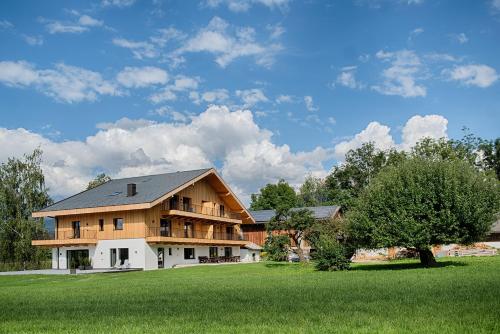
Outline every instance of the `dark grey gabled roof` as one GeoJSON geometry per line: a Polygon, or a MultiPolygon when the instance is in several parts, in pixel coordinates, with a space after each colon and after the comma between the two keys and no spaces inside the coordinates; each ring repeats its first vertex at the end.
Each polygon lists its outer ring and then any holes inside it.
{"type": "Polygon", "coordinates": [[[149,203],[187,183],[211,169],[201,169],[199,170],[183,171],[163,174],[117,179],[112,180],[92,189],[84,191],[56,203],[41,210],[41,212],[101,207],[105,206],[124,205],[132,204],[149,203]],[[127,183],[136,183],[136,194],[127,198],[127,183]]]}
{"type": "MultiPolygon", "coordinates": [[[[293,210],[308,209],[312,211],[315,219],[323,219],[330,218],[338,212],[340,208],[339,206],[320,206],[316,207],[294,208],[291,209],[293,210]]],[[[255,219],[256,223],[265,223],[270,222],[271,218],[275,216],[275,210],[258,210],[254,211],[250,211],[250,213],[255,219]]]]}

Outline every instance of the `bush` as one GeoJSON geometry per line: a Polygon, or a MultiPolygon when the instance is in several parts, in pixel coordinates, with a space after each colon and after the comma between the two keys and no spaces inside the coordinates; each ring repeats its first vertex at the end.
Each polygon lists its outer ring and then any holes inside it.
{"type": "Polygon", "coordinates": [[[329,271],[346,270],[350,269],[350,265],[351,261],[349,255],[348,257],[349,252],[344,245],[333,239],[326,236],[320,236],[320,237],[316,244],[316,250],[312,255],[313,261],[314,259],[316,269],[322,271],[329,271]]]}
{"type": "Polygon", "coordinates": [[[268,260],[275,261],[288,261],[288,253],[290,245],[290,241],[288,235],[269,235],[266,240],[264,247],[264,251],[266,252],[266,256],[268,260]]]}

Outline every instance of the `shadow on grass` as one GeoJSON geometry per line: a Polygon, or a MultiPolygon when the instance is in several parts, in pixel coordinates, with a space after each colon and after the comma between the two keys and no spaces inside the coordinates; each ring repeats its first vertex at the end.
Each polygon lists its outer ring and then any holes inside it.
{"type": "MultiPolygon", "coordinates": [[[[351,267],[351,271],[365,271],[388,270],[401,270],[416,269],[420,269],[425,268],[418,262],[390,262],[386,263],[378,263],[374,264],[364,263],[356,263],[351,267]]],[[[455,261],[442,261],[437,263],[435,267],[428,268],[428,269],[449,267],[458,267],[467,266],[468,264],[463,262],[455,261]]]]}
{"type": "Polygon", "coordinates": [[[264,265],[268,268],[279,268],[287,266],[290,266],[290,263],[286,262],[268,262],[264,265]]]}

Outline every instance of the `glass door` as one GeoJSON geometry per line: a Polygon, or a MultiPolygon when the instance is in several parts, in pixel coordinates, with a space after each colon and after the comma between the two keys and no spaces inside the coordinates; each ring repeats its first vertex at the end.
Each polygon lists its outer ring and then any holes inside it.
{"type": "Polygon", "coordinates": [[[164,248],[158,248],[158,268],[164,268],[164,248]]]}
{"type": "Polygon", "coordinates": [[[72,222],[73,238],[77,239],[80,238],[80,221],[74,221],[72,222]]]}
{"type": "Polygon", "coordinates": [[[160,221],[160,236],[165,237],[170,237],[171,235],[171,222],[169,219],[161,218],[160,221]]]}
{"type": "Polygon", "coordinates": [[[110,249],[110,266],[111,268],[115,266],[117,259],[117,249],[110,249]]]}
{"type": "Polygon", "coordinates": [[[67,268],[77,268],[84,265],[84,259],[88,259],[89,257],[89,250],[68,250],[67,253],[67,268]]]}

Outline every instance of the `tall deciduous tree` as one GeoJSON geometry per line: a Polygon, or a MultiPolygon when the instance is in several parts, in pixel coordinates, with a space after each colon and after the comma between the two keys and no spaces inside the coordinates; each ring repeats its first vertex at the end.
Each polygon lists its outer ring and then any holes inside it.
{"type": "Polygon", "coordinates": [[[111,180],[111,177],[110,177],[104,173],[100,173],[102,174],[99,174],[92,180],[88,183],[87,190],[94,188],[107,182],[111,180]]]}
{"type": "Polygon", "coordinates": [[[31,246],[31,239],[45,232],[42,220],[36,220],[31,217],[32,212],[39,210],[53,202],[48,194],[43,173],[40,166],[42,154],[42,150],[36,149],[32,154],[26,155],[21,159],[9,158],[7,162],[0,165],[0,260],[4,262],[16,262],[20,263],[37,262],[44,258],[46,252],[31,246]]]}
{"type": "Polygon", "coordinates": [[[430,249],[431,245],[456,243],[467,244],[480,240],[490,229],[500,209],[500,183],[492,174],[480,171],[468,162],[461,159],[433,159],[417,155],[398,165],[385,167],[371,182],[358,199],[356,204],[348,216],[350,227],[350,237],[359,248],[375,248],[399,246],[416,249],[419,253],[421,262],[425,267],[435,265],[435,259],[430,249]]]}
{"type": "Polygon", "coordinates": [[[250,210],[263,210],[270,209],[287,208],[291,208],[297,206],[297,196],[294,189],[286,182],[283,180],[279,180],[278,184],[268,184],[263,188],[261,189],[259,194],[252,194],[251,201],[250,210]]]}
{"type": "Polygon", "coordinates": [[[298,197],[298,206],[304,207],[305,206],[319,206],[328,204],[328,190],[326,186],[325,181],[321,178],[315,177],[311,175],[308,175],[299,190],[298,197]]]}
{"type": "Polygon", "coordinates": [[[270,234],[273,231],[280,231],[287,234],[297,249],[297,254],[302,262],[304,261],[303,242],[309,230],[311,229],[315,222],[312,211],[307,209],[291,210],[288,208],[279,208],[276,212],[276,214],[266,226],[270,234]]]}

